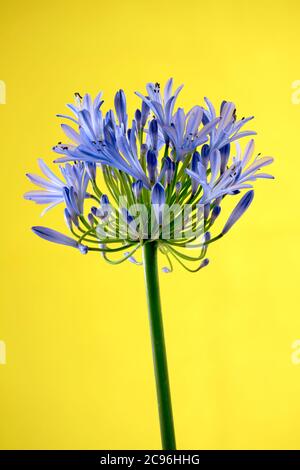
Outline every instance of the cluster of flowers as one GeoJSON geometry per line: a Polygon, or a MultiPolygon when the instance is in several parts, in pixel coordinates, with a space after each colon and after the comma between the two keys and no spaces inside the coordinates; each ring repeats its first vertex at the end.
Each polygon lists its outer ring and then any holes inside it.
{"type": "Polygon", "coordinates": [[[223,236],[241,216],[249,206],[253,198],[252,182],[260,178],[273,178],[260,170],[272,162],[272,157],[254,156],[254,139],[249,139],[242,152],[239,140],[256,134],[243,128],[253,117],[238,119],[234,103],[223,100],[218,114],[211,102],[205,97],[205,106],[195,106],[186,113],[180,107],[175,110],[175,103],[182,86],[173,91],[173,80],[169,79],[162,94],[159,83],[147,83],[147,94],[135,93],[141,100],[141,107],[136,110],[133,120],[128,122],[126,98],[122,89],[115,94],[115,112],[102,113],[102,92],[93,101],[88,93],[82,98],[79,93],[75,93],[75,104],[67,104],[74,116],[58,115],[71,123],[61,125],[69,142],[60,142],[52,149],[60,156],[56,159],[61,173],[60,178],[40,159],[39,164],[44,176],[28,174],[29,180],[43,189],[25,193],[25,198],[47,206],[43,213],[60,203],[65,204],[64,214],[66,223],[73,236],[68,236],[46,227],[32,227],[35,233],[46,240],[78,248],[83,253],[90,251],[100,251],[107,262],[118,264],[126,260],[139,264],[133,255],[142,244],[157,240],[159,248],[168,260],[168,267],[162,268],[166,272],[171,271],[173,258],[190,271],[197,271],[208,264],[206,256],[208,245],[223,236]],[[238,194],[247,188],[220,233],[212,238],[211,229],[221,210],[221,203],[225,196],[238,194]],[[186,252],[186,248],[200,251],[196,252],[186,252]],[[197,262],[196,267],[190,267],[190,262],[197,262]],[[122,258],[116,259],[115,255],[120,252],[122,258]]]}

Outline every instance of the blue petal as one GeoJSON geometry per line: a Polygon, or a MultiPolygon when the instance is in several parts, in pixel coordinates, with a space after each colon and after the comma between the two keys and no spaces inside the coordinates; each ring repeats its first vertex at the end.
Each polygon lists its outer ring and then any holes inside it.
{"type": "Polygon", "coordinates": [[[154,183],[156,179],[157,165],[157,159],[156,152],[153,150],[148,150],[147,155],[147,167],[149,179],[151,183],[154,183]]]}
{"type": "Polygon", "coordinates": [[[250,190],[243,196],[234,209],[231,214],[229,218],[222,231],[223,235],[227,233],[230,229],[238,220],[244,213],[250,205],[253,199],[254,195],[254,191],[250,190]]]}
{"type": "Polygon", "coordinates": [[[84,247],[86,246],[80,244],[75,240],[61,233],[49,228],[38,226],[34,226],[36,227],[32,227],[33,232],[40,237],[46,240],[54,243],[61,244],[72,247],[77,248],[84,254],[88,251],[88,247],[84,247]]]}
{"type": "Polygon", "coordinates": [[[165,203],[165,192],[164,188],[161,183],[157,182],[153,187],[152,189],[151,196],[151,200],[156,218],[158,223],[161,224],[162,222],[162,215],[163,207],[165,203]]]}
{"type": "Polygon", "coordinates": [[[125,94],[123,90],[120,90],[116,93],[114,102],[117,115],[119,120],[119,125],[123,124],[125,129],[126,129],[127,125],[126,103],[126,99],[125,94]]]}

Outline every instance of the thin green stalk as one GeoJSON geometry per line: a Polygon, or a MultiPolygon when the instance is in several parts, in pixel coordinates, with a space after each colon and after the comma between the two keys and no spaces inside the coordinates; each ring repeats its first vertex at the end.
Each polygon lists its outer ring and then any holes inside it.
{"type": "Polygon", "coordinates": [[[161,437],[163,450],[176,450],[176,445],[172,409],[168,372],[166,350],[165,346],[163,326],[160,297],[158,272],[157,261],[157,240],[143,244],[143,256],[145,279],[149,316],[152,345],[153,360],[155,373],[158,407],[160,423],[161,437]]]}

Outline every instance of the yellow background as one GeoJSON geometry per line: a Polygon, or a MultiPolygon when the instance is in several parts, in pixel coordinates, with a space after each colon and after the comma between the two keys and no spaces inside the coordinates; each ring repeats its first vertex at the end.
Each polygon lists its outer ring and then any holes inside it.
{"type": "Polygon", "coordinates": [[[40,207],[22,199],[22,194],[32,187],[23,175],[28,171],[37,171],[37,157],[53,160],[51,146],[63,138],[56,112],[63,112],[76,91],[96,93],[103,89],[106,109],[112,105],[114,92],[121,87],[126,90],[131,113],[139,101],[132,93],[136,90],[143,91],[146,81],[164,81],[172,75],[178,84],[185,83],[179,102],[186,107],[202,103],[205,95],[217,104],[223,99],[236,101],[239,116],[255,114],[253,128],[258,131],[256,150],[276,158],[272,170],[276,181],[257,181],[254,204],[229,234],[210,249],[210,267],[194,275],[177,268],[173,275],[161,275],[164,316],[178,447],[182,449],[212,448],[300,448],[300,366],[291,362],[292,344],[300,335],[299,296],[299,164],[300,105],[292,104],[292,82],[300,78],[300,3],[296,0],[274,1],[137,1],[11,1],[1,5],[0,44],[0,77],[7,85],[7,103],[0,106],[1,158],[1,300],[0,339],[6,341],[7,365],[0,365],[0,448],[81,448],[118,449],[159,448],[160,442],[142,268],[129,264],[118,267],[110,267],[97,255],[82,256],[79,252],[41,241],[30,230],[31,225],[45,225],[59,229],[63,227],[61,207],[40,220],[40,207]]]}

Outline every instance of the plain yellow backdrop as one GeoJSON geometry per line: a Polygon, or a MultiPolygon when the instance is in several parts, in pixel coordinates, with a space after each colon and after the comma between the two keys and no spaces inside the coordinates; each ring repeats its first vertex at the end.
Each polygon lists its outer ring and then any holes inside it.
{"type": "Polygon", "coordinates": [[[139,101],[132,92],[143,91],[146,81],[164,82],[169,76],[185,85],[179,101],[185,107],[202,103],[205,95],[217,104],[223,99],[235,101],[239,116],[254,114],[256,118],[251,127],[258,131],[256,150],[276,158],[272,170],[276,181],[257,181],[254,203],[236,227],[210,250],[211,265],[197,274],[189,274],[178,267],[172,275],[161,275],[164,316],[178,447],[182,449],[300,448],[300,365],[291,363],[292,343],[300,337],[299,292],[299,223],[300,106],[292,103],[292,83],[300,78],[300,5],[297,0],[273,1],[164,1],[53,1],[49,2],[12,0],[1,5],[0,44],[0,79],[6,83],[6,105],[0,105],[1,159],[1,299],[0,338],[7,344],[7,365],[0,365],[0,448],[140,449],[159,448],[160,441],[142,268],[129,264],[110,267],[97,255],[83,256],[73,250],[44,242],[30,231],[31,225],[45,225],[59,229],[63,227],[61,208],[57,208],[40,220],[40,207],[22,200],[22,194],[32,187],[24,176],[27,171],[37,171],[37,157],[53,160],[51,147],[63,137],[55,113],[64,111],[74,92],[104,92],[106,110],[112,105],[115,91],[121,87],[126,91],[131,113],[139,101]]]}

